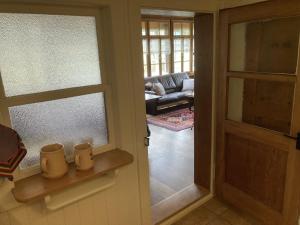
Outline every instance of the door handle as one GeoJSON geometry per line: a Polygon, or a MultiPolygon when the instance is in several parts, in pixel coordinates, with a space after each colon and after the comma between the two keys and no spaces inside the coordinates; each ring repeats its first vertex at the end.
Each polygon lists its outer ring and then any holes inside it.
{"type": "Polygon", "coordinates": [[[297,132],[297,137],[291,136],[287,134],[284,134],[284,136],[294,140],[296,140],[296,149],[300,151],[300,131],[298,134],[297,132]]]}

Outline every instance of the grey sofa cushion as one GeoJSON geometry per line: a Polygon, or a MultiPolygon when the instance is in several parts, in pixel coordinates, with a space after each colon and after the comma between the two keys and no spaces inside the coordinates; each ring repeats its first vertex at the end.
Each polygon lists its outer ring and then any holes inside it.
{"type": "Polygon", "coordinates": [[[189,79],[189,77],[187,73],[175,73],[171,75],[175,84],[176,84],[176,91],[181,91],[183,84],[183,80],[185,79],[189,79]]]}
{"type": "Polygon", "coordinates": [[[175,84],[171,75],[163,75],[165,76],[160,76],[158,79],[161,84],[162,84],[165,89],[165,90],[172,89],[176,88],[176,84],[175,84]]]}
{"type": "Polygon", "coordinates": [[[178,101],[182,100],[186,98],[186,93],[182,92],[176,92],[168,94],[167,94],[158,99],[159,106],[160,105],[161,105],[169,103],[178,101]]]}

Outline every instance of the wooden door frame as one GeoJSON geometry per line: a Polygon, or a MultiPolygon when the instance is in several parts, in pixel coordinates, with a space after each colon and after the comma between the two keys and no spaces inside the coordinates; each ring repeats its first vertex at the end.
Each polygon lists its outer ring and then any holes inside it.
{"type": "MultiPolygon", "coordinates": [[[[227,86],[227,75],[229,74],[238,78],[259,78],[252,73],[229,72],[228,68],[229,28],[229,24],[273,18],[300,16],[300,6],[299,2],[293,0],[287,1],[274,0],[256,4],[221,10],[220,12],[219,29],[219,36],[220,34],[219,45],[220,50],[219,55],[219,68],[217,78],[217,99],[221,103],[217,105],[217,116],[216,133],[217,137],[216,144],[217,149],[216,162],[216,193],[220,198],[224,198],[222,190],[222,186],[224,182],[225,170],[225,155],[224,151],[225,143],[225,131],[224,121],[226,120],[227,86]]],[[[299,199],[300,193],[294,186],[300,187],[299,179],[296,174],[296,168],[299,168],[299,152],[293,151],[288,156],[292,163],[292,165],[287,167],[287,171],[290,171],[290,176],[287,177],[284,195],[285,199],[283,207],[284,207],[282,214],[275,214],[269,210],[267,214],[263,214],[267,211],[263,204],[257,204],[253,199],[247,199],[249,203],[241,202],[246,199],[240,195],[234,204],[239,207],[244,206],[255,210],[248,210],[249,213],[256,214],[267,217],[271,221],[270,224],[284,224],[295,225],[299,209],[298,202],[292,199],[299,199]],[[282,223],[278,221],[282,219],[282,223]]],[[[294,135],[300,130],[300,125],[299,117],[293,119],[292,124],[296,124],[291,129],[291,134],[294,135]]],[[[290,79],[295,79],[288,75],[282,75],[276,79],[283,81],[287,81],[290,79]]],[[[300,99],[300,91],[297,87],[294,95],[300,99]]],[[[299,65],[300,60],[298,56],[298,70],[297,74],[299,79],[300,73],[299,65]]],[[[300,112],[299,106],[294,108],[293,113],[300,112]]],[[[296,87],[300,85],[300,79],[297,80],[296,87]]],[[[292,140],[291,145],[296,144],[292,140]]]]}
{"type": "Polygon", "coordinates": [[[213,177],[211,173],[212,159],[211,155],[212,149],[212,117],[213,119],[212,102],[213,73],[214,51],[214,13],[196,13],[194,22],[195,56],[195,103],[194,105],[195,109],[195,124],[194,141],[195,139],[194,148],[194,183],[200,185],[211,191],[211,178],[213,177]],[[195,31],[199,29],[199,33],[195,31]]]}

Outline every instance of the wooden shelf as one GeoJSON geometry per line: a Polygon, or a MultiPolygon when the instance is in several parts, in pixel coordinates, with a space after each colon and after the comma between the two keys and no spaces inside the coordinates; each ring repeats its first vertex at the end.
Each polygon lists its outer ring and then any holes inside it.
{"type": "Polygon", "coordinates": [[[21,180],[16,182],[15,186],[12,190],[13,195],[18,202],[27,203],[39,199],[41,199],[50,194],[72,186],[88,180],[94,178],[105,175],[107,173],[129,164],[133,162],[133,156],[129,153],[122,150],[116,149],[94,156],[95,163],[94,168],[88,171],[77,171],[73,162],[69,166],[69,170],[67,174],[61,178],[55,179],[49,179],[45,178],[40,174],[35,175],[21,180]]]}

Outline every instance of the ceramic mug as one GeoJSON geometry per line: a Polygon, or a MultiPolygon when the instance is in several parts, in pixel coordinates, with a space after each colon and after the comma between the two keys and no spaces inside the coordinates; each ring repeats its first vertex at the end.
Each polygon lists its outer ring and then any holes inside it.
{"type": "Polygon", "coordinates": [[[78,170],[87,170],[91,169],[94,165],[92,149],[92,147],[89,143],[85,143],[83,144],[79,144],[75,146],[74,145],[75,159],[75,163],[78,170]]]}
{"type": "Polygon", "coordinates": [[[43,176],[47,178],[57,178],[61,177],[67,173],[68,169],[68,165],[65,158],[64,151],[64,146],[61,144],[56,144],[58,143],[54,144],[43,146],[40,153],[40,162],[42,173],[43,176]]]}

